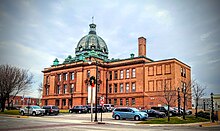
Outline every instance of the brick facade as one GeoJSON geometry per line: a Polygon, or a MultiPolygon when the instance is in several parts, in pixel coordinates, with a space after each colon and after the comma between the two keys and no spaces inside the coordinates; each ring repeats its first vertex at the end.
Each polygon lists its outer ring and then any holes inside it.
{"type": "MultiPolygon", "coordinates": [[[[98,60],[98,74],[99,78],[98,83],[98,98],[104,95],[105,103],[110,103],[116,106],[131,106],[139,108],[145,108],[147,109],[153,106],[160,106],[164,105],[163,88],[164,90],[165,83],[169,85],[169,88],[175,92],[176,92],[176,96],[172,99],[176,100],[170,105],[177,107],[177,88],[185,84],[189,83],[191,79],[191,68],[187,65],[180,61],[176,59],[171,59],[156,61],[151,60],[146,57],[146,40],[143,36],[138,39],[139,57],[131,57],[131,58],[106,62],[100,59],[92,57],[92,61],[98,60]]],[[[63,109],[67,109],[75,105],[87,105],[88,81],[91,76],[96,76],[96,63],[94,62],[90,65],[85,61],[80,61],[72,63],[59,65],[44,69],[43,93],[42,104],[45,105],[56,105],[63,109]]],[[[187,103],[187,108],[191,108],[192,103],[191,100],[191,89],[189,89],[187,103]]],[[[183,95],[184,94],[180,93],[181,97],[181,105],[183,108],[183,95]]]]}

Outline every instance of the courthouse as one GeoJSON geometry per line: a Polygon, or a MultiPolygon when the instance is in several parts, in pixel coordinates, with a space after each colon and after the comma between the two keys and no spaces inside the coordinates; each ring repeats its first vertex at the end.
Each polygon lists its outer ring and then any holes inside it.
{"type": "MultiPolygon", "coordinates": [[[[75,55],[74,57],[70,55],[61,63],[57,58],[53,61],[53,65],[43,70],[44,75],[43,82],[43,90],[42,105],[57,105],[61,109],[67,109],[75,105],[88,105],[88,94],[89,78],[97,75],[98,80],[97,84],[98,104],[101,96],[104,97],[105,103],[110,104],[114,104],[116,107],[121,106],[125,106],[149,109],[153,106],[164,106],[164,89],[168,88],[175,93],[174,100],[171,106],[177,107],[178,103],[177,98],[178,93],[177,88],[184,88],[185,85],[191,81],[191,70],[190,66],[176,59],[177,58],[160,60],[155,61],[147,57],[146,49],[147,45],[146,38],[142,37],[137,38],[137,43],[132,44],[137,44],[138,52],[138,56],[134,56],[134,54],[128,54],[129,57],[125,59],[109,59],[108,55],[109,51],[104,39],[97,35],[96,28],[96,24],[93,23],[89,25],[90,29],[88,34],[80,39],[75,50],[75,55]]],[[[187,99],[187,107],[191,109],[191,95],[189,95],[187,99]]],[[[180,91],[181,107],[183,107],[183,97],[182,91],[180,91]]]]}

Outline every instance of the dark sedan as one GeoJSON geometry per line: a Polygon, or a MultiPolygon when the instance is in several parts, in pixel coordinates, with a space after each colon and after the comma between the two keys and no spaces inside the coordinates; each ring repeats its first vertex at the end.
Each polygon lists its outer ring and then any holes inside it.
{"type": "Polygon", "coordinates": [[[69,109],[70,114],[71,113],[75,112],[76,113],[84,113],[88,112],[88,108],[86,106],[78,105],[76,106],[72,107],[74,108],[69,109]]]}
{"type": "Polygon", "coordinates": [[[142,110],[142,112],[146,112],[147,113],[149,117],[153,117],[160,118],[166,117],[166,114],[164,112],[160,112],[152,109],[148,110],[142,110]]]}

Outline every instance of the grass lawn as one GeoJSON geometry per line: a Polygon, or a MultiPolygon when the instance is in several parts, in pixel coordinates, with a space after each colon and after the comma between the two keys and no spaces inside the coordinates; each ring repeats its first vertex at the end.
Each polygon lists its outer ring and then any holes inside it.
{"type": "Polygon", "coordinates": [[[58,112],[62,113],[69,113],[69,110],[63,110],[63,109],[58,112]]]}
{"type": "Polygon", "coordinates": [[[208,122],[209,120],[210,119],[200,118],[201,117],[196,118],[195,116],[186,116],[186,120],[183,120],[182,117],[170,117],[170,121],[168,123],[168,119],[167,117],[165,118],[156,118],[141,122],[138,124],[182,124],[191,123],[204,122],[208,122]]]}
{"type": "Polygon", "coordinates": [[[4,110],[4,112],[1,112],[0,110],[0,114],[4,114],[15,115],[20,115],[19,112],[19,110],[4,110]]]}

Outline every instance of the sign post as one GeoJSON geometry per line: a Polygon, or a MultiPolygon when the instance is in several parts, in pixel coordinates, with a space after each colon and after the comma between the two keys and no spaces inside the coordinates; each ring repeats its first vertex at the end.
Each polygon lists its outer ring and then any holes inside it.
{"type": "Polygon", "coordinates": [[[90,109],[91,113],[91,122],[93,122],[93,103],[95,103],[95,89],[96,91],[95,86],[95,77],[93,76],[91,77],[90,78],[89,83],[90,85],[88,87],[88,102],[89,102],[91,106],[91,111],[90,109]]]}

